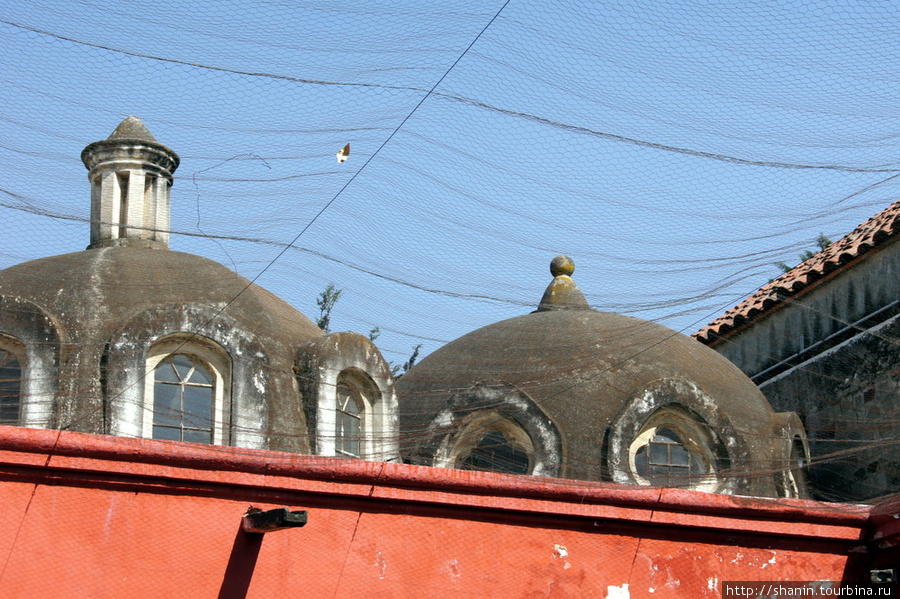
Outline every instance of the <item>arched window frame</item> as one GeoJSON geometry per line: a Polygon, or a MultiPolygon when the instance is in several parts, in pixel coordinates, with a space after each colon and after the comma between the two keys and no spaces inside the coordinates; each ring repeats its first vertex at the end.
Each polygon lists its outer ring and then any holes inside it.
{"type": "Polygon", "coordinates": [[[0,422],[2,424],[13,426],[25,426],[26,403],[25,398],[27,358],[26,360],[27,353],[24,344],[14,337],[0,333],[0,364],[0,368],[4,367],[7,361],[7,356],[13,357],[17,364],[19,372],[18,394],[17,415],[14,422],[0,422]]]}
{"type": "Polygon", "coordinates": [[[635,482],[649,486],[659,484],[641,474],[636,464],[636,457],[642,447],[647,447],[662,429],[669,429],[677,434],[691,458],[701,462],[704,472],[701,476],[691,476],[686,478],[686,484],[677,486],[697,490],[715,492],[720,486],[718,475],[720,468],[719,459],[714,449],[716,445],[712,431],[703,423],[696,420],[686,411],[670,406],[659,410],[650,417],[631,443],[628,452],[628,464],[635,482]]]}
{"type": "Polygon", "coordinates": [[[0,334],[6,345],[16,356],[22,372],[20,395],[19,426],[33,428],[50,428],[55,426],[60,376],[59,372],[61,336],[64,334],[58,322],[51,317],[38,305],[20,298],[0,294],[0,334]]]}
{"type": "MultiPolygon", "coordinates": [[[[466,460],[478,449],[482,440],[491,433],[500,433],[511,447],[522,452],[527,456],[528,464],[525,472],[515,474],[532,474],[535,467],[535,449],[533,441],[523,427],[496,411],[488,411],[471,414],[462,422],[459,431],[446,439],[444,444],[437,454],[436,465],[449,468],[461,468],[466,460]]],[[[513,473],[502,468],[493,468],[486,471],[513,473]]]]}
{"type": "Polygon", "coordinates": [[[377,455],[378,449],[376,441],[377,419],[376,411],[381,402],[381,393],[374,381],[367,373],[357,368],[348,368],[338,374],[334,387],[332,410],[334,415],[334,436],[333,445],[334,455],[353,458],[370,459],[377,455]],[[355,403],[359,423],[357,435],[358,453],[346,450],[346,444],[341,436],[343,417],[347,413],[342,409],[345,399],[355,403]]]}
{"type": "Polygon", "coordinates": [[[443,401],[443,408],[428,420],[421,424],[422,434],[417,436],[404,456],[408,463],[419,464],[452,469],[457,467],[464,447],[474,447],[488,431],[484,431],[492,423],[509,422],[509,428],[503,428],[507,438],[514,440],[527,450],[529,461],[528,475],[535,476],[558,477],[566,475],[563,466],[563,445],[562,436],[555,423],[528,394],[512,385],[497,383],[489,384],[479,383],[458,391],[443,401]]]}
{"type": "Polygon", "coordinates": [[[213,445],[226,445],[230,443],[231,403],[231,361],[225,349],[210,339],[196,335],[176,333],[159,339],[150,346],[147,355],[144,382],[144,402],[142,432],[143,438],[152,438],[155,400],[156,369],[170,355],[182,354],[189,356],[203,364],[213,379],[213,445]]]}
{"type": "Polygon", "coordinates": [[[365,402],[363,409],[365,413],[361,428],[364,439],[362,459],[377,461],[392,461],[399,458],[398,432],[399,428],[399,410],[391,369],[373,342],[365,336],[351,332],[340,332],[309,340],[297,347],[295,362],[296,380],[306,412],[308,430],[315,454],[323,456],[336,456],[337,385],[340,377],[350,375],[363,387],[365,402]]]}
{"type": "Polygon", "coordinates": [[[777,473],[775,483],[778,496],[788,498],[808,498],[808,476],[807,471],[809,462],[806,448],[802,437],[796,435],[791,438],[787,465],[783,471],[777,473]]]}

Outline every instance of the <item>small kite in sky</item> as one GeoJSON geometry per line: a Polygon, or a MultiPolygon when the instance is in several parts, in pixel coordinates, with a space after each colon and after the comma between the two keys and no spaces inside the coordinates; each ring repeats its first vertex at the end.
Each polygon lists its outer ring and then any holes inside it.
{"type": "Polygon", "coordinates": [[[345,162],[349,156],[350,150],[350,145],[348,142],[341,150],[337,152],[336,156],[339,163],[345,162]]]}

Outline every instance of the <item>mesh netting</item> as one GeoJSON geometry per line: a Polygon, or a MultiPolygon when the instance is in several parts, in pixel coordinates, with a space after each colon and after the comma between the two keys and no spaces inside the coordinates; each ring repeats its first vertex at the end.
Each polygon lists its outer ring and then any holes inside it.
{"type": "MultiPolygon", "coordinates": [[[[836,240],[897,199],[897,84],[900,67],[896,4],[823,1],[787,4],[648,2],[595,3],[471,2],[440,3],[158,2],[126,6],[113,2],[18,3],[7,6],[0,22],[0,106],[0,208],[5,220],[0,267],[83,249],[88,244],[90,193],[79,155],[88,143],[105,138],[126,115],[138,115],[158,140],[182,157],[172,190],[172,249],[209,257],[270,290],[314,320],[319,313],[316,300],[329,283],[343,291],[331,314],[331,330],[371,334],[387,360],[400,369],[418,346],[420,359],[469,331],[534,310],[549,280],[547,264],[557,253],[574,257],[578,285],[593,308],[640,317],[690,335],[781,273],[776,263],[795,265],[821,234],[836,240]],[[334,153],[350,143],[349,159],[338,163],[334,153]]],[[[855,440],[891,451],[896,439],[896,412],[883,413],[878,434],[855,440]]],[[[862,430],[849,414],[837,428],[862,430]]],[[[813,460],[832,461],[828,446],[813,460]]],[[[810,437],[817,437],[816,422],[805,422],[810,437]]]]}

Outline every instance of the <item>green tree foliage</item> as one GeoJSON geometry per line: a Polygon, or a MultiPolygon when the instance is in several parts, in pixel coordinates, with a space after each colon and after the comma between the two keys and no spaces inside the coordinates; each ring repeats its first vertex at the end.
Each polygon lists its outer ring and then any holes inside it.
{"type": "Polygon", "coordinates": [[[316,322],[317,326],[326,333],[330,332],[330,323],[332,310],[337,302],[340,298],[344,290],[338,289],[330,282],[325,289],[321,292],[316,301],[320,311],[320,315],[316,322]]]}
{"type": "MultiPolygon", "coordinates": [[[[337,288],[330,282],[325,289],[320,293],[316,301],[318,307],[320,311],[319,317],[316,321],[316,325],[326,333],[330,332],[330,323],[332,311],[344,291],[337,288]]],[[[410,358],[406,362],[401,365],[395,365],[390,362],[392,375],[397,378],[411,369],[416,362],[423,344],[414,345],[410,358]]],[[[369,339],[374,342],[380,336],[381,332],[379,325],[370,330],[368,335],[369,339]]]]}
{"type": "Polygon", "coordinates": [[[396,378],[398,378],[404,374],[413,367],[419,355],[422,344],[414,346],[410,358],[402,365],[392,365],[392,375],[396,378]]]}
{"type": "MultiPolygon", "coordinates": [[[[820,234],[815,241],[818,250],[806,250],[799,255],[801,261],[805,261],[811,258],[821,251],[827,248],[833,242],[824,234],[820,234]]],[[[785,262],[778,262],[774,264],[785,273],[793,269],[794,267],[789,265],[785,262]]]]}

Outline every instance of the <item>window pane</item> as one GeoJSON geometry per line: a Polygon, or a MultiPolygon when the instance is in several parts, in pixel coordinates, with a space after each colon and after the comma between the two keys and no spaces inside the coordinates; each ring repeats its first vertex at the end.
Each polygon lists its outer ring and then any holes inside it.
{"type": "Polygon", "coordinates": [[[689,463],[690,455],[687,449],[682,445],[670,445],[670,464],[677,466],[687,467],[689,463]]]}
{"type": "Polygon", "coordinates": [[[481,437],[477,446],[473,448],[470,454],[462,460],[458,467],[462,469],[498,472],[514,474],[528,474],[530,467],[530,461],[527,453],[511,444],[505,435],[499,431],[490,431],[481,437]]]}
{"type": "Polygon", "coordinates": [[[212,386],[213,379],[204,365],[199,363],[194,363],[194,370],[191,374],[188,382],[195,384],[199,384],[212,386]]]}
{"type": "Polygon", "coordinates": [[[179,379],[175,372],[174,367],[170,358],[167,358],[159,364],[156,370],[155,377],[155,381],[175,382],[179,382],[179,379]]]}
{"type": "Polygon", "coordinates": [[[194,365],[192,360],[187,355],[181,354],[177,354],[169,358],[175,366],[179,376],[179,380],[186,381],[194,365]]]}
{"type": "Polygon", "coordinates": [[[212,425],[213,389],[209,387],[202,387],[184,386],[183,406],[184,414],[184,426],[191,428],[205,429],[211,429],[212,425]]]}
{"type": "Polygon", "coordinates": [[[683,443],[681,436],[676,432],[670,428],[664,427],[660,427],[656,432],[653,441],[664,443],[681,444],[683,443]]]}
{"type": "Polygon", "coordinates": [[[657,465],[650,465],[650,480],[653,485],[666,485],[669,481],[669,469],[667,466],[657,465]]]}
{"type": "Polygon", "coordinates": [[[646,445],[639,448],[635,454],[635,465],[638,475],[647,478],[649,474],[648,452],[648,448],[646,445]]]}
{"type": "Polygon", "coordinates": [[[208,444],[212,444],[212,432],[209,430],[199,430],[185,429],[183,434],[184,434],[183,440],[187,442],[208,444]]]}
{"type": "Polygon", "coordinates": [[[683,442],[683,437],[674,429],[667,427],[661,427],[656,430],[652,439],[648,444],[637,449],[635,453],[635,468],[637,474],[649,480],[651,484],[662,486],[690,486],[692,477],[699,477],[704,475],[709,471],[706,463],[683,442]]]}
{"type": "Polygon", "coordinates": [[[352,393],[348,391],[339,395],[339,403],[341,411],[357,416],[361,413],[357,402],[352,393]]]}
{"type": "Polygon", "coordinates": [[[708,470],[704,462],[697,458],[693,457],[690,464],[690,472],[691,476],[702,476],[707,474],[708,470]]]}
{"type": "Polygon", "coordinates": [[[179,428],[164,427],[158,426],[153,426],[153,439],[169,440],[180,441],[181,432],[179,428]]]}
{"type": "Polygon", "coordinates": [[[214,389],[210,372],[204,365],[192,356],[178,354],[167,357],[157,368],[155,378],[153,404],[153,438],[211,444],[213,440],[213,427],[214,389]]]}
{"type": "Polygon", "coordinates": [[[338,433],[337,446],[340,453],[360,457],[360,422],[358,418],[351,414],[338,412],[338,433]]]}
{"type": "Polygon", "coordinates": [[[19,419],[21,388],[21,370],[17,359],[13,354],[0,350],[0,360],[2,360],[2,367],[0,367],[0,424],[7,425],[19,425],[19,419]]]}
{"type": "Polygon", "coordinates": [[[359,393],[357,388],[343,382],[338,384],[336,391],[337,414],[336,412],[335,446],[338,454],[356,457],[362,457],[361,433],[362,429],[362,415],[361,402],[358,397],[359,393]]]}
{"type": "Polygon", "coordinates": [[[155,426],[172,427],[180,427],[182,418],[181,401],[181,386],[163,383],[156,383],[154,386],[154,415],[153,422],[155,426]]]}
{"type": "Polygon", "coordinates": [[[667,444],[655,442],[655,440],[649,444],[650,464],[659,464],[664,465],[669,463],[668,446],[667,444]]]}

